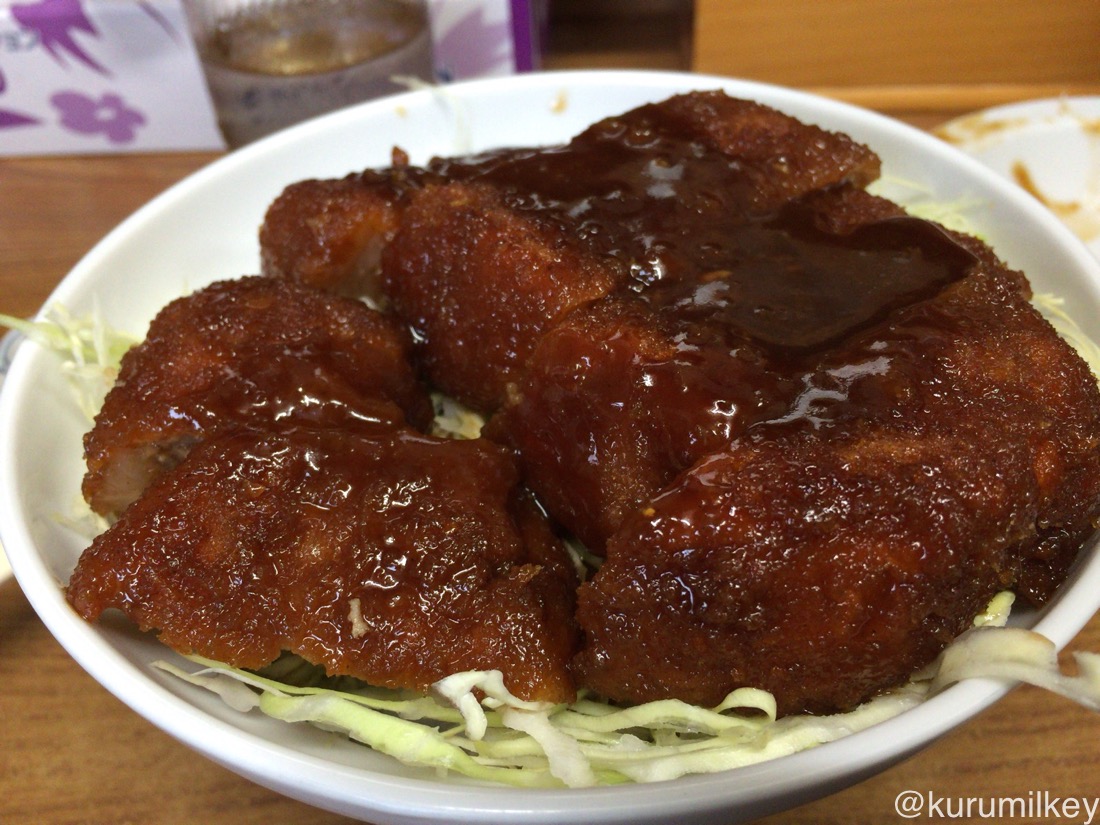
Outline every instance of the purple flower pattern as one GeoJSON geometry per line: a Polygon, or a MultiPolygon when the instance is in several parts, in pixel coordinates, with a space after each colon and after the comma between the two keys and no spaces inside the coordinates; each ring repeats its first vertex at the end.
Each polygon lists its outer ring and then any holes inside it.
{"type": "Polygon", "coordinates": [[[110,72],[85,51],[76,40],[76,34],[83,33],[98,39],[99,33],[83,9],[80,0],[39,0],[33,3],[11,4],[11,15],[22,27],[37,34],[42,45],[56,61],[64,65],[64,58],[66,54],[91,69],[103,75],[109,76],[110,72]]]}
{"type": "Polygon", "coordinates": [[[122,98],[115,94],[104,94],[98,100],[78,92],[65,91],[54,94],[50,99],[61,115],[61,125],[72,131],[85,134],[104,134],[110,142],[117,144],[127,143],[134,140],[137,128],[146,122],[146,118],[140,111],[127,107],[122,98]]]}
{"type": "MultiPolygon", "coordinates": [[[[0,108],[0,129],[10,127],[32,125],[40,122],[35,118],[30,116],[16,111],[0,108]]],[[[0,94],[2,94],[6,87],[6,81],[2,72],[0,72],[0,94]]]]}
{"type": "MultiPolygon", "coordinates": [[[[68,66],[73,61],[105,77],[111,77],[112,73],[92,56],[78,41],[77,36],[82,35],[97,39],[101,36],[79,0],[36,0],[32,2],[11,4],[10,9],[13,19],[26,31],[34,35],[42,46],[60,66],[68,66]]],[[[76,91],[61,91],[51,96],[50,101],[60,115],[60,125],[69,131],[89,135],[103,134],[113,144],[124,144],[134,141],[138,128],[146,124],[146,116],[140,111],[131,107],[117,94],[107,93],[97,99],[76,91]]],[[[44,121],[31,115],[0,108],[0,129],[38,124],[44,121]]],[[[152,4],[143,0],[138,6],[158,23],[177,43],[179,35],[152,4]]],[[[0,71],[0,96],[5,90],[5,79],[0,71]]]]}

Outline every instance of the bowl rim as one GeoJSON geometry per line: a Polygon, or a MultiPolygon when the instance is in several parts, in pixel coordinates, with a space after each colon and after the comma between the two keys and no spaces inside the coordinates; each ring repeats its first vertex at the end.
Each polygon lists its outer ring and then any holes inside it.
{"type": "MultiPolygon", "coordinates": [[[[29,601],[53,635],[88,673],[136,712],[188,746],[252,780],[316,806],[353,816],[381,817],[380,821],[420,821],[554,823],[569,821],[638,822],[640,809],[650,819],[700,815],[737,809],[757,816],[786,806],[774,798],[781,776],[796,776],[819,797],[885,766],[883,752],[897,762],[1003,697],[1013,685],[981,678],[951,687],[901,715],[825,745],[736,770],[738,781],[732,784],[728,773],[693,775],[665,782],[582,789],[524,790],[382,774],[326,761],[219,720],[169,691],[107,641],[98,628],[82,621],[70,610],[33,537],[17,493],[15,438],[0,439],[0,538],[29,601]],[[244,747],[252,757],[243,761],[233,755],[244,747]]],[[[658,95],[688,88],[719,88],[744,97],[760,97],[777,108],[802,104],[891,133],[935,159],[951,163],[1027,212],[1044,231],[1052,234],[1100,285],[1100,265],[1071,232],[986,167],[926,132],[875,112],[806,92],[749,80],[679,72],[616,70],[544,72],[458,82],[447,87],[452,95],[501,95],[540,86],[598,87],[645,86],[658,95]]],[[[96,270],[104,258],[155,213],[227,172],[288,144],[298,144],[342,121],[370,117],[376,106],[394,106],[395,98],[384,98],[317,118],[263,139],[208,164],[145,204],[100,240],[57,286],[46,303],[64,303],[96,270]]],[[[1034,627],[1061,648],[1086,624],[1099,605],[1100,559],[1094,546],[1091,560],[1076,571],[1073,587],[1067,587],[1037,616],[1034,627]]],[[[35,348],[19,347],[0,393],[0,430],[17,427],[43,356],[35,348]]],[[[411,102],[434,92],[420,89],[395,96],[411,102]]]]}

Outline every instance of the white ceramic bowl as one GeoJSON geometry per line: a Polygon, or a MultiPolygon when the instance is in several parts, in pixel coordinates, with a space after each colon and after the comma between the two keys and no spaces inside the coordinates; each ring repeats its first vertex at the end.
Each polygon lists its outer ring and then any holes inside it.
{"type": "MultiPolygon", "coordinates": [[[[841,740],[768,763],[663,783],[578,790],[536,791],[484,786],[405,767],[387,757],[320,732],[232,711],[215,697],[149,668],[150,661],[169,656],[165,648],[121,622],[84,623],[67,606],[60,591],[85,543],[56,519],[77,495],[82,471],[80,439],[86,424],[73,408],[53,356],[26,344],[19,348],[0,396],[0,531],[21,587],[51,631],[85,669],[138,713],[208,757],[262,784],[320,807],[381,823],[465,822],[476,823],[734,823],[796,805],[850,785],[912,753],[1004,695],[1008,686],[979,679],[956,686],[903,715],[841,740]]],[[[807,121],[847,132],[880,152],[890,181],[921,182],[938,201],[972,203],[971,220],[1009,263],[1027,272],[1039,290],[1058,292],[1086,332],[1100,339],[1100,266],[1067,228],[1022,191],[937,139],[876,114],[791,90],[707,76],[666,73],[584,72],[522,76],[457,84],[440,91],[418,91],[345,110],[265,139],[202,169],[141,209],[98,244],[61,284],[51,298],[76,313],[91,312],[95,300],[110,325],[138,334],[167,299],[213,280],[257,271],[257,230],[266,207],[287,183],[310,176],[334,176],[388,162],[392,145],[402,146],[416,163],[436,154],[563,141],[597,119],[686,89],[718,88],[769,104],[807,121]]],[[[1100,606],[1100,552],[1093,546],[1068,584],[1041,614],[1022,614],[1016,621],[1033,626],[1061,646],[1071,639],[1100,606]]]]}

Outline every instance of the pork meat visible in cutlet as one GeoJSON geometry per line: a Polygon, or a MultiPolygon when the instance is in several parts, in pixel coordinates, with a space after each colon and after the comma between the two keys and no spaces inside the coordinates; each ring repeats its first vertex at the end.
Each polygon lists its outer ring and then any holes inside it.
{"type": "Polygon", "coordinates": [[[156,476],[176,463],[197,442],[222,429],[244,425],[365,426],[403,424],[426,426],[434,415],[427,393],[418,383],[408,362],[410,342],[405,328],[356,301],[281,280],[253,277],[216,283],[167,305],[155,318],[144,341],[125,355],[116,381],[84,442],[87,468],[82,491],[95,512],[114,515],[135,500],[156,476]]]}
{"type": "Polygon", "coordinates": [[[261,271],[265,276],[284,278],[349,296],[381,299],[379,276],[381,249],[391,240],[399,225],[406,191],[417,186],[422,171],[407,166],[407,157],[395,149],[393,166],[385,170],[369,170],[336,179],[307,179],[290,184],[269,206],[260,229],[261,271]]]}
{"type": "Polygon", "coordinates": [[[241,667],[262,667],[287,649],[335,674],[349,674],[375,685],[424,691],[439,678],[470,669],[500,669],[510,691],[528,700],[569,701],[575,695],[567,664],[576,647],[573,609],[576,580],[571,562],[535,504],[517,486],[517,472],[507,452],[486,440],[447,441],[397,429],[382,434],[299,427],[278,432],[242,429],[206,440],[156,482],[82,556],[67,587],[67,598],[81,616],[93,621],[109,608],[120,609],[143,629],[155,629],[170,647],[241,667]]]}

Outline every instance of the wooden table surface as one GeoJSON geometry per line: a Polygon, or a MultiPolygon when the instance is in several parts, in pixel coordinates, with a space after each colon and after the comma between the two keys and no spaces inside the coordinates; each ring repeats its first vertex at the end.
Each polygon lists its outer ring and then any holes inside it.
{"type": "MultiPolygon", "coordinates": [[[[332,824],[350,821],[281,797],[195,755],[125,707],[90,678],[61,649],[34,614],[14,580],[0,581],[0,822],[4,825],[200,823],[204,825],[293,823],[332,824]]],[[[826,799],[762,820],[769,825],[785,823],[871,823],[900,821],[893,804],[898,794],[911,789],[945,799],[1017,797],[1032,794],[1091,799],[1100,797],[1100,717],[1064,699],[1024,686],[991,709],[902,764],[826,799]]],[[[60,279],[99,238],[144,202],[216,156],[198,153],[124,157],[0,159],[0,312],[26,316],[37,310],[60,279]]],[[[1097,616],[1071,645],[1070,650],[1100,650],[1100,620],[1097,616]]],[[[924,108],[906,118],[928,128],[959,112],[924,108]]],[[[990,821],[976,816],[953,819],[959,822],[990,821]]]]}

